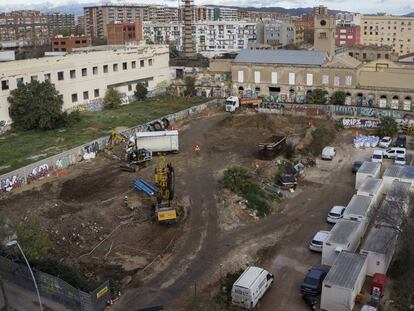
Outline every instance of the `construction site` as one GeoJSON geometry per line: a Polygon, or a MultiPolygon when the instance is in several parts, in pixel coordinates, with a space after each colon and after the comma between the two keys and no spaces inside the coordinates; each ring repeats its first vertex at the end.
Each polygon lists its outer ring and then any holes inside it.
{"type": "Polygon", "coordinates": [[[296,191],[284,191],[277,200],[269,200],[270,210],[262,216],[249,208],[249,202],[222,186],[223,171],[234,166],[245,167],[257,185],[273,185],[283,154],[263,160],[258,156],[258,145],[272,137],[286,137],[287,142],[295,146],[298,156],[312,143],[312,132],[316,126],[322,126],[328,130],[328,140],[334,137],[336,132],[334,121],[301,117],[269,115],[248,111],[230,114],[219,108],[173,125],[179,142],[168,153],[148,151],[137,143],[138,148],[126,158],[124,151],[134,147],[130,141],[113,133],[108,148],[94,159],[82,162],[69,168],[65,176],[49,176],[7,194],[0,200],[0,213],[3,223],[11,227],[23,219],[38,217],[42,227],[48,234],[53,246],[49,253],[50,258],[63,262],[75,268],[89,279],[110,280],[122,289],[123,294],[118,302],[111,307],[117,310],[127,310],[153,304],[161,304],[184,307],[195,291],[207,291],[219,280],[221,274],[237,270],[249,263],[265,259],[268,248],[274,246],[285,235],[300,227],[284,212],[290,201],[301,193],[314,194],[314,182],[321,177],[312,173],[317,168],[310,168],[306,178],[300,178],[296,191]],[[267,232],[256,232],[260,228],[267,232]]]}

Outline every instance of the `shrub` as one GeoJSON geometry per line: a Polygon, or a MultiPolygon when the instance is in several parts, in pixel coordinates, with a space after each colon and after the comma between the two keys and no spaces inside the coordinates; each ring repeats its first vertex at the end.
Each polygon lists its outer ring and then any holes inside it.
{"type": "Polygon", "coordinates": [[[317,156],[321,154],[322,150],[335,136],[335,132],[331,131],[327,128],[323,126],[317,126],[312,132],[312,138],[310,143],[306,146],[305,151],[306,152],[312,154],[313,156],[317,156]]]}
{"type": "Polygon", "coordinates": [[[134,93],[135,96],[138,101],[142,101],[146,99],[148,91],[146,86],[142,83],[137,83],[135,92],[134,93]]]}
{"type": "Polygon", "coordinates": [[[285,158],[289,160],[293,158],[295,154],[295,146],[293,144],[289,143],[288,142],[285,146],[283,151],[285,158]]]}
{"type": "Polygon", "coordinates": [[[326,96],[328,93],[327,91],[320,89],[314,89],[311,94],[308,98],[307,100],[310,104],[321,105],[325,104],[327,103],[327,99],[326,96]]]}
{"type": "Polygon", "coordinates": [[[378,132],[379,136],[383,137],[384,136],[388,136],[393,137],[398,134],[399,128],[397,123],[393,117],[387,116],[385,116],[380,118],[380,124],[378,130],[378,132]]]}
{"type": "Polygon", "coordinates": [[[341,91],[335,91],[332,95],[331,100],[333,105],[344,105],[345,103],[346,96],[345,92],[341,91]]]}
{"type": "Polygon", "coordinates": [[[108,88],[106,92],[105,96],[103,100],[104,104],[104,107],[107,109],[114,109],[119,108],[119,107],[121,104],[121,96],[118,90],[117,90],[113,88],[108,88]]]}

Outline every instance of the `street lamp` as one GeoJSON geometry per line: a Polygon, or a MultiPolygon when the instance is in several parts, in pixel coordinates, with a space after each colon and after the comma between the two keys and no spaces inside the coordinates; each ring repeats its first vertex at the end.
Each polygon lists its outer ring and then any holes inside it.
{"type": "Polygon", "coordinates": [[[12,240],[6,243],[7,248],[8,247],[11,247],[16,245],[21,253],[26,263],[31,275],[36,291],[38,299],[40,310],[41,311],[43,311],[43,308],[40,294],[38,288],[37,283],[34,276],[33,272],[25,255],[20,245],[17,240],[12,240]]]}

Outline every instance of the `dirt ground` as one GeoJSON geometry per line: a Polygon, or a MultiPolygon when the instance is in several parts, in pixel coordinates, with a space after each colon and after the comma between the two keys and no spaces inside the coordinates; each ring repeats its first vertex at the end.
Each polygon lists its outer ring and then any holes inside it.
{"type": "Polygon", "coordinates": [[[118,161],[103,152],[95,161],[82,163],[70,169],[66,176],[48,178],[26,187],[0,200],[0,216],[12,223],[30,215],[37,215],[54,243],[50,256],[76,266],[87,275],[120,281],[129,275],[133,280],[124,291],[120,300],[111,308],[115,310],[132,310],[149,305],[162,304],[168,309],[183,310],[189,298],[196,294],[208,297],[217,293],[217,280],[224,274],[253,263],[259,263],[276,274],[276,285],[264,298],[259,310],[307,310],[299,297],[299,286],[307,269],[320,261],[319,255],[308,251],[307,246],[316,230],[330,228],[325,222],[326,213],[334,205],[347,203],[353,194],[354,178],[350,170],[353,161],[369,158],[370,150],[353,150],[351,132],[343,130],[334,143],[338,150],[338,155],[333,162],[317,161],[317,167],[305,170],[305,176],[294,193],[286,193],[281,203],[272,203],[272,214],[262,219],[255,218],[244,206],[244,200],[221,188],[220,182],[224,170],[230,166],[241,165],[249,168],[258,182],[270,181],[277,169],[276,161],[260,161],[255,158],[256,145],[274,135],[288,135],[290,140],[300,145],[309,141],[309,123],[322,124],[333,129],[333,122],[325,120],[311,120],[307,118],[258,114],[250,112],[231,114],[216,112],[189,120],[177,126],[180,133],[180,153],[168,156],[176,171],[176,203],[182,211],[180,224],[173,226],[161,226],[150,221],[150,205],[148,200],[132,188],[134,179],[143,178],[151,182],[156,160],[148,167],[136,173],[122,172],[118,161]],[[201,152],[197,157],[192,150],[195,144],[200,144],[201,152]],[[129,207],[123,204],[127,194],[129,207]]]}

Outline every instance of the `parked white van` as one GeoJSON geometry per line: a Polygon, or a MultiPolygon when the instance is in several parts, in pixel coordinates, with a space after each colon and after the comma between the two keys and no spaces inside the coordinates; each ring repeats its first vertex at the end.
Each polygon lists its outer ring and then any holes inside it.
{"type": "Polygon", "coordinates": [[[232,304],[249,309],[253,309],[264,294],[271,285],[272,285],[274,278],[273,274],[261,268],[257,267],[248,267],[241,275],[236,281],[233,285],[231,294],[232,298],[232,304]]]}
{"type": "Polygon", "coordinates": [[[328,146],[323,148],[321,158],[324,160],[331,160],[335,157],[336,153],[336,149],[334,147],[328,146]]]}
{"type": "Polygon", "coordinates": [[[383,152],[384,158],[388,158],[393,159],[398,155],[400,156],[404,156],[405,158],[406,153],[406,149],[404,148],[397,147],[394,147],[387,149],[383,152]]]}

